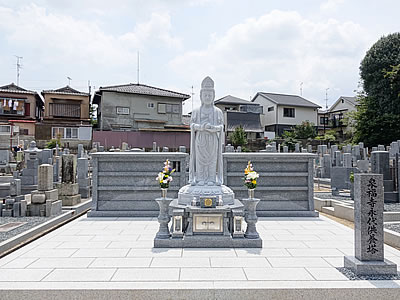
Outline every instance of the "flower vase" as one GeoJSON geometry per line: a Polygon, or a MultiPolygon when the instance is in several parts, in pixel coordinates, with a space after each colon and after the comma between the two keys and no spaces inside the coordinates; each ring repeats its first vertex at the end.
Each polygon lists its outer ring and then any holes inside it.
{"type": "Polygon", "coordinates": [[[161,188],[161,192],[162,198],[166,198],[167,196],[167,194],[168,188],[161,188]]]}
{"type": "Polygon", "coordinates": [[[254,199],[254,190],[256,189],[248,189],[248,198],[250,199],[254,199]]]}

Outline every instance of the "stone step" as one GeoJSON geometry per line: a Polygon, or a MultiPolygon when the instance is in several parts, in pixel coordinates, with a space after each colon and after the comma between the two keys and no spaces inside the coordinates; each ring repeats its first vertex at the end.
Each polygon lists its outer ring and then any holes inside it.
{"type": "Polygon", "coordinates": [[[322,207],[322,210],[320,210],[324,213],[332,215],[334,214],[335,208],[333,207],[322,207]]]}
{"type": "Polygon", "coordinates": [[[384,203],[398,203],[399,201],[399,196],[398,192],[384,192],[384,203]]]}

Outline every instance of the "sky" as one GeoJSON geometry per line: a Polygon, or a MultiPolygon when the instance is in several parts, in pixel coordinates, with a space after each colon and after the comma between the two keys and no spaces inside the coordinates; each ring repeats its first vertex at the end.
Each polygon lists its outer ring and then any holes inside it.
{"type": "MultiPolygon", "coordinates": [[[[359,88],[359,65],[367,50],[381,37],[400,30],[400,1],[394,0],[326,0],[280,1],[264,0],[82,0],[0,0],[0,86],[16,81],[16,55],[21,56],[20,87],[38,91],[59,88],[68,84],[68,77],[72,78],[71,87],[88,92],[89,81],[93,91],[103,86],[133,83],[140,83],[193,95],[194,106],[200,105],[199,90],[202,79],[208,75],[215,81],[216,99],[229,95],[249,100],[258,92],[296,94],[325,107],[327,94],[329,107],[341,96],[353,96],[359,88]],[[139,53],[139,79],[137,74],[139,53]]],[[[191,99],[184,103],[184,112],[189,112],[192,107],[191,99]]]]}

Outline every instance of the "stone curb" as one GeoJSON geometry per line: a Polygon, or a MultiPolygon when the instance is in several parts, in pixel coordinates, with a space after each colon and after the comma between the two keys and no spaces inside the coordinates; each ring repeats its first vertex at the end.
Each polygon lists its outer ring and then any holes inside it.
{"type": "Polygon", "coordinates": [[[388,229],[384,229],[384,239],[385,243],[393,247],[395,247],[400,248],[400,233],[388,229]]]}
{"type": "Polygon", "coordinates": [[[5,255],[12,249],[18,246],[22,246],[31,241],[33,237],[37,236],[39,234],[44,232],[49,229],[75,217],[75,211],[71,210],[72,211],[65,211],[60,215],[48,221],[30,229],[27,231],[20,233],[20,234],[0,243],[0,257],[5,255]]]}

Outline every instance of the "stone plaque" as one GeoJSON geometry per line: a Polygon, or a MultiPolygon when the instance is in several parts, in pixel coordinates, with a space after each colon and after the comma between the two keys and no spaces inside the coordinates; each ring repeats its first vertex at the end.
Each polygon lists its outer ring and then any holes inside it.
{"type": "Polygon", "coordinates": [[[357,259],[365,261],[384,261],[384,256],[383,213],[384,204],[383,193],[383,176],[379,174],[355,174],[355,230],[355,255],[357,259]]]}
{"type": "Polygon", "coordinates": [[[203,208],[215,208],[217,204],[217,197],[215,196],[211,196],[207,197],[200,197],[200,207],[203,208]]]}
{"type": "Polygon", "coordinates": [[[219,233],[223,232],[223,216],[220,214],[211,215],[207,214],[195,214],[193,218],[194,220],[194,227],[193,232],[205,232],[209,233],[212,232],[219,233]]]}

